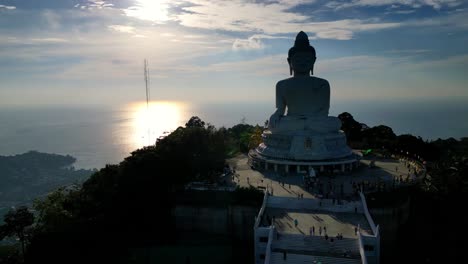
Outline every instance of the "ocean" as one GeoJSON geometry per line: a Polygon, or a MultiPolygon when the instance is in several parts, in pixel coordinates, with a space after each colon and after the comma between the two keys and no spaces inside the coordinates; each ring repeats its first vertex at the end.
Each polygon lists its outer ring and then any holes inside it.
{"type": "MultiPolygon", "coordinates": [[[[80,107],[0,107],[0,155],[10,155],[19,154],[32,150],[43,152],[72,155],[77,158],[75,168],[100,168],[106,165],[119,163],[134,150],[153,143],[159,137],[185,124],[191,116],[197,115],[203,120],[218,127],[230,127],[241,122],[263,125],[274,110],[274,104],[269,102],[260,102],[201,104],[193,104],[186,102],[153,102],[147,107],[145,102],[107,107],[86,106],[80,107]]],[[[459,138],[468,136],[468,103],[462,100],[442,101],[421,101],[394,102],[386,101],[332,102],[330,114],[335,116],[345,111],[351,113],[357,121],[373,126],[382,124],[392,127],[396,135],[409,133],[430,140],[453,137],[459,138]]]]}

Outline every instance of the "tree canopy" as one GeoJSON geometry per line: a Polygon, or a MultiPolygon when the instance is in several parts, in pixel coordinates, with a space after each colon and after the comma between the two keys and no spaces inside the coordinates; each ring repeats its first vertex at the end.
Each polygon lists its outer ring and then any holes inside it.
{"type": "Polygon", "coordinates": [[[24,255],[25,250],[26,236],[26,228],[30,226],[34,223],[34,215],[30,212],[28,208],[24,206],[18,207],[20,208],[10,210],[4,217],[5,224],[0,227],[0,240],[7,236],[15,236],[20,240],[22,247],[22,251],[24,255]]]}
{"type": "Polygon", "coordinates": [[[171,213],[177,191],[182,190],[189,181],[215,181],[222,172],[225,164],[226,151],[225,144],[225,133],[210,126],[205,126],[205,122],[197,117],[192,117],[187,123],[187,127],[180,127],[166,137],[158,139],[156,145],[142,148],[133,152],[118,165],[108,165],[94,174],[77,189],[60,189],[52,193],[45,199],[36,202],[35,207],[38,211],[38,220],[37,233],[33,238],[29,254],[36,259],[43,259],[51,250],[74,255],[80,255],[76,258],[85,261],[95,256],[104,256],[108,253],[117,257],[115,252],[109,252],[98,245],[104,245],[111,250],[128,247],[128,244],[143,243],[150,241],[154,243],[165,243],[171,240],[175,228],[171,213]],[[81,255],[81,251],[89,253],[81,255]]]}

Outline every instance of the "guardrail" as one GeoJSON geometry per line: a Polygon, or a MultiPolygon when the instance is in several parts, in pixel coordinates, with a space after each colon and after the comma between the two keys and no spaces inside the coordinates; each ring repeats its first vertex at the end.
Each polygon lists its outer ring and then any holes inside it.
{"type": "Polygon", "coordinates": [[[363,206],[364,213],[369,224],[372,230],[374,236],[377,236],[378,232],[378,230],[368,210],[368,209],[365,197],[363,193],[361,192],[359,192],[363,206]]]}
{"type": "Polygon", "coordinates": [[[363,245],[361,232],[359,230],[358,234],[359,250],[361,258],[361,260],[362,264],[367,264],[367,259],[364,251],[364,247],[363,245]]]}
{"type": "Polygon", "coordinates": [[[265,262],[263,263],[268,264],[270,263],[271,255],[271,246],[273,239],[274,225],[270,226],[270,229],[268,241],[266,248],[265,261],[265,262]]]}
{"type": "Polygon", "coordinates": [[[266,190],[264,192],[264,196],[262,205],[256,219],[254,227],[255,229],[259,227],[260,221],[265,209],[268,197],[268,194],[266,190]]]}

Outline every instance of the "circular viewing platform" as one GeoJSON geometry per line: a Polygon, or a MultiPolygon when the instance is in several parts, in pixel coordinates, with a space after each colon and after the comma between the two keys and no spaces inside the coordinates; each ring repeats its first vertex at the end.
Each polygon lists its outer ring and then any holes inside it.
{"type": "Polygon", "coordinates": [[[354,152],[350,155],[342,158],[319,160],[298,160],[283,158],[274,158],[263,156],[254,149],[251,149],[248,155],[248,163],[253,169],[266,170],[272,170],[276,172],[283,172],[287,173],[292,172],[309,174],[312,170],[318,175],[325,173],[330,174],[336,174],[349,172],[358,167],[362,156],[354,152]]]}

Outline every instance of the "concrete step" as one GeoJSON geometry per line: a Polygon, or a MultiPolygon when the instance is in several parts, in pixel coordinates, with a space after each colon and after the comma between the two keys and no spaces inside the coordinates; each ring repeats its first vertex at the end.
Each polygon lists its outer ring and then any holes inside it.
{"type": "Polygon", "coordinates": [[[326,240],[322,237],[315,236],[313,237],[294,234],[281,234],[279,240],[274,240],[272,244],[272,251],[277,252],[281,252],[285,251],[290,252],[294,252],[302,254],[311,255],[315,254],[327,256],[343,256],[346,252],[353,258],[360,258],[358,239],[348,238],[343,238],[343,240],[336,240],[335,238],[333,243],[330,239],[326,240]]]}
{"type": "Polygon", "coordinates": [[[357,264],[361,263],[361,259],[342,258],[323,256],[315,256],[296,254],[292,254],[290,253],[286,255],[286,260],[284,260],[284,254],[279,252],[274,252],[271,256],[270,263],[273,264],[287,264],[285,263],[292,264],[308,264],[306,263],[315,264],[319,263],[324,264],[357,264]]]}

